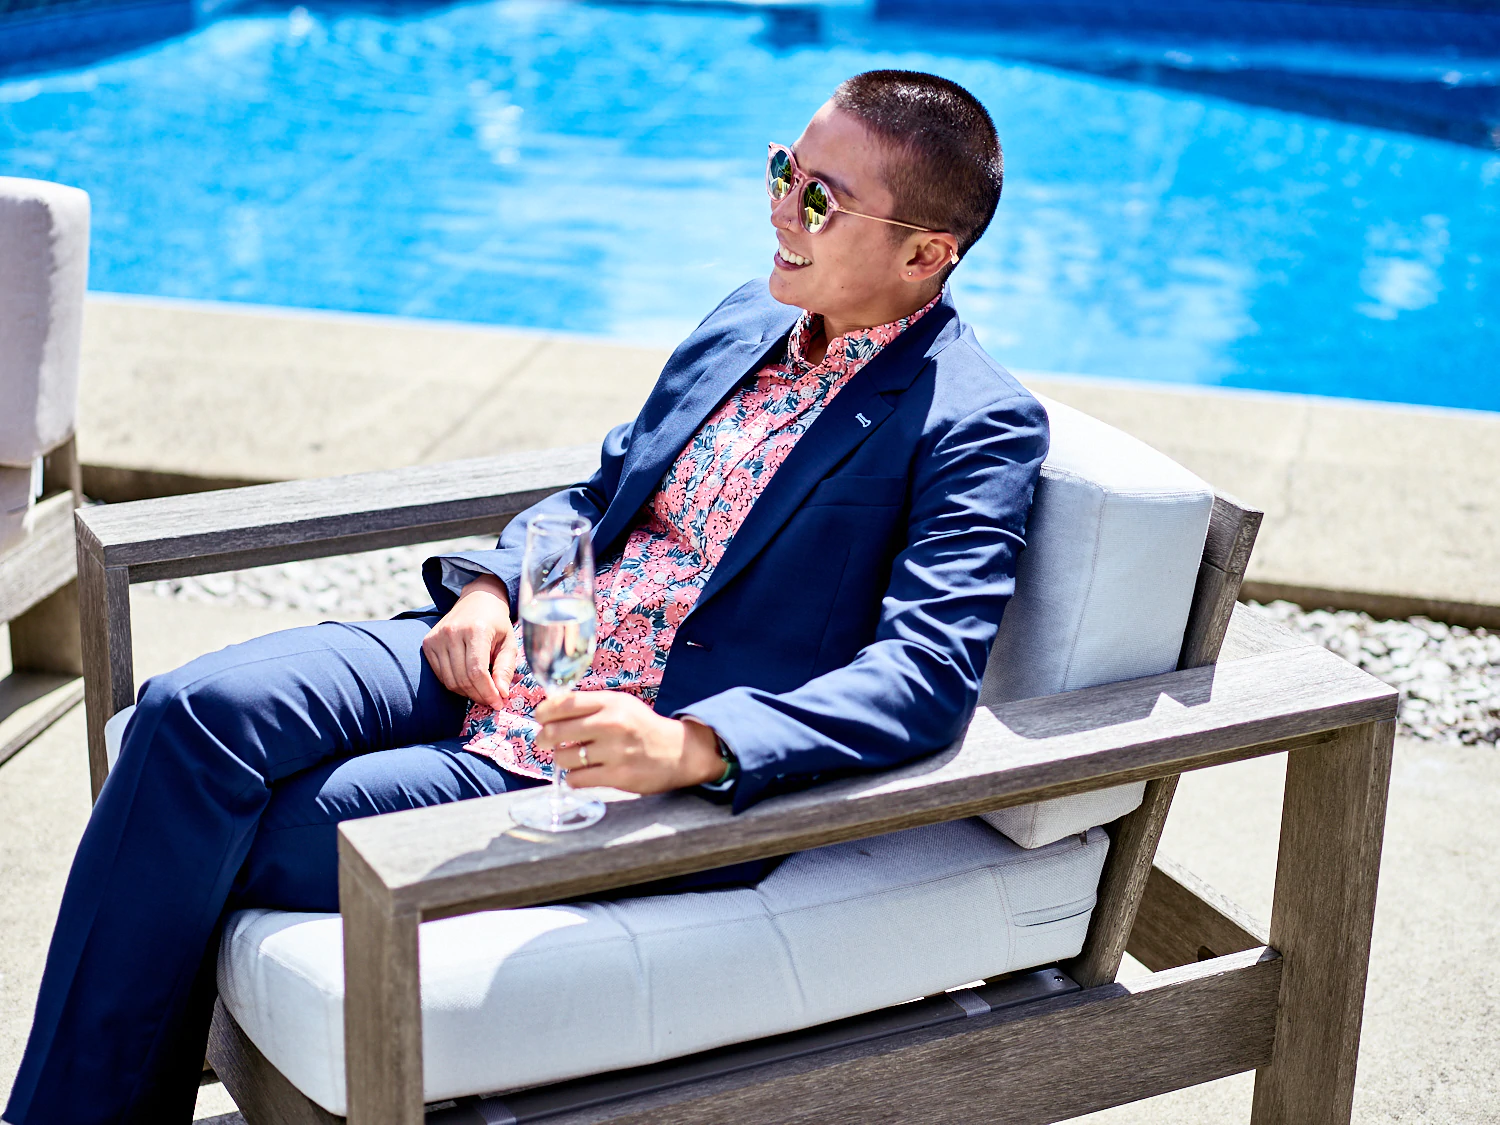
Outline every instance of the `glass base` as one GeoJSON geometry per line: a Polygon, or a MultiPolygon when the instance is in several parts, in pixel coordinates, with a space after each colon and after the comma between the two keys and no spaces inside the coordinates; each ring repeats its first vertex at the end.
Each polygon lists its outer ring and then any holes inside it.
{"type": "Polygon", "coordinates": [[[598,800],[582,797],[572,792],[559,796],[549,787],[546,791],[531,799],[517,803],[511,810],[512,818],[520,825],[544,832],[561,832],[582,829],[597,823],[605,814],[605,804],[598,800]]]}

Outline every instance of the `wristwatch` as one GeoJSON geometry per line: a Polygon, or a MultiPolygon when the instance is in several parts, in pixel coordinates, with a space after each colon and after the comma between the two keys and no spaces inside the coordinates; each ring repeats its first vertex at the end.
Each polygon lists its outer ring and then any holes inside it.
{"type": "Polygon", "coordinates": [[[704,787],[713,791],[721,792],[727,790],[737,778],[739,771],[739,765],[737,757],[722,737],[715,732],[717,750],[724,763],[724,769],[719,778],[712,782],[704,783],[704,787]]]}

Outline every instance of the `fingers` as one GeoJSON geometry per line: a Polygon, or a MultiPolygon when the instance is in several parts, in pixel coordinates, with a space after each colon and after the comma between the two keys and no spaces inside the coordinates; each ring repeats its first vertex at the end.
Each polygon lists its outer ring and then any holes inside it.
{"type": "Polygon", "coordinates": [[[539,748],[551,748],[555,750],[573,744],[587,746],[602,740],[613,743],[619,741],[619,729],[613,723],[599,721],[595,714],[543,723],[535,741],[539,748]]]}
{"type": "Polygon", "coordinates": [[[624,771],[614,765],[591,765],[587,767],[575,768],[567,768],[567,783],[575,788],[607,787],[612,788],[627,788],[622,782],[625,777],[624,771]]]}
{"type": "Polygon", "coordinates": [[[600,691],[570,691],[545,699],[536,709],[534,713],[537,720],[545,726],[553,722],[593,715],[613,704],[610,698],[621,693],[600,691]]]}
{"type": "Polygon", "coordinates": [[[458,692],[458,681],[453,671],[447,650],[435,628],[423,641],[422,648],[429,665],[439,682],[450,691],[458,692]]]}
{"type": "Polygon", "coordinates": [[[491,662],[491,677],[496,688],[502,696],[508,697],[519,655],[515,632],[513,628],[507,627],[498,634],[492,647],[491,662]]]}
{"type": "Polygon", "coordinates": [[[464,640],[462,662],[464,687],[463,694],[492,708],[499,708],[503,702],[503,696],[497,689],[490,673],[491,646],[487,638],[472,633],[464,640]]]}
{"type": "Polygon", "coordinates": [[[479,635],[486,631],[469,628],[449,628],[440,623],[423,640],[423,651],[435,675],[448,690],[491,707],[500,707],[504,698],[497,688],[489,673],[490,637],[479,635]]]}

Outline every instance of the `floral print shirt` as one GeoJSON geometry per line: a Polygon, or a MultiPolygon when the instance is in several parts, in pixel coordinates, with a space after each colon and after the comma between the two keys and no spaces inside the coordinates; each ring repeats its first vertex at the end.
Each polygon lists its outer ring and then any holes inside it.
{"type": "MultiPolygon", "coordinates": [[[[578,690],[612,690],[632,693],[650,705],[655,700],[674,637],[754,503],[797,442],[830,401],[881,350],[933,307],[937,297],[910,316],[881,326],[851,332],[830,342],[824,359],[815,365],[803,357],[821,328],[821,317],[804,311],[791,332],[784,358],[767,365],[718,408],[682,450],[645,506],[620,555],[601,564],[596,574],[597,640],[591,668],[577,684],[578,690]]],[[[470,704],[461,733],[467,750],[485,755],[512,772],[536,778],[551,777],[551,752],[534,747],[538,724],[530,717],[546,695],[522,658],[518,664],[508,698],[498,711],[476,702],[470,704]]]]}

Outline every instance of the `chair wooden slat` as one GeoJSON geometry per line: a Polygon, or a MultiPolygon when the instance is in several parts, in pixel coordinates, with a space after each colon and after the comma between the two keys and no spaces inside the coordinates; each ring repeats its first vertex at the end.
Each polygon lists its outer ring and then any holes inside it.
{"type": "MultiPolygon", "coordinates": [[[[1177,777],[1169,774],[1149,781],[1141,805],[1110,828],[1112,844],[1101,879],[1099,896],[1082,953],[1066,966],[1071,975],[1087,988],[1115,980],[1123,958],[1177,786],[1177,777]]],[[[1215,499],[1178,668],[1199,668],[1216,662],[1231,621],[1240,588],[1263,514],[1219,492],[1215,499]]]]}

